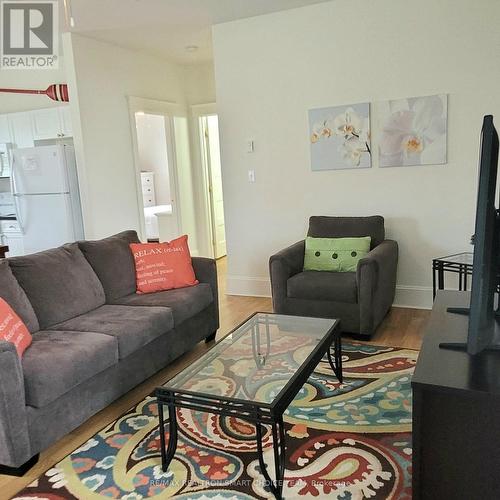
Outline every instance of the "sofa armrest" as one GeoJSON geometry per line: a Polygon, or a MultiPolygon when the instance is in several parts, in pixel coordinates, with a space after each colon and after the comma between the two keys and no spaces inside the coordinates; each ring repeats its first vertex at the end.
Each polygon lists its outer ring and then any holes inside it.
{"type": "Polygon", "coordinates": [[[360,305],[360,333],[371,335],[392,305],[395,296],[398,256],[398,245],[396,241],[390,240],[385,240],[359,261],[357,271],[358,301],[360,305]]]}
{"type": "Polygon", "coordinates": [[[192,263],[196,278],[201,283],[208,283],[211,287],[214,300],[216,319],[216,329],[220,327],[219,312],[218,285],[217,269],[216,262],[214,259],[202,257],[192,257],[192,263]]]}
{"type": "Polygon", "coordinates": [[[287,294],[287,282],[289,278],[302,271],[304,263],[305,240],[301,240],[275,254],[270,257],[269,266],[272,292],[273,308],[275,312],[284,312],[284,304],[287,294]]]}
{"type": "Polygon", "coordinates": [[[19,467],[31,458],[31,453],[26,411],[24,381],[22,366],[15,347],[12,343],[0,340],[0,464],[12,467],[19,467]]]}

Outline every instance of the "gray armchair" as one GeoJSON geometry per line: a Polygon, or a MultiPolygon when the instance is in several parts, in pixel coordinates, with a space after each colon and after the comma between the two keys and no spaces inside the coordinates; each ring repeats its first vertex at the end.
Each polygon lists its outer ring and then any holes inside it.
{"type": "Polygon", "coordinates": [[[308,237],[354,237],[371,236],[371,251],[360,260],[356,272],[339,273],[314,271],[303,271],[305,242],[300,241],[270,257],[270,273],[272,289],[273,308],[275,312],[284,314],[336,318],[341,319],[341,331],[369,336],[374,333],[392,305],[395,294],[398,253],[397,242],[385,239],[384,218],[380,216],[360,217],[334,217],[312,216],[309,221],[308,237]]]}

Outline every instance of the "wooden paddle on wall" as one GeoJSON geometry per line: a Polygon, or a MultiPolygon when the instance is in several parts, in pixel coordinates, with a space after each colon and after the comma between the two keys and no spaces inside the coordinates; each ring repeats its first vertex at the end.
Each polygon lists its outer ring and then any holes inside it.
{"type": "Polygon", "coordinates": [[[69,102],[68,88],[66,84],[54,84],[49,86],[46,90],[36,90],[18,89],[0,88],[0,92],[8,93],[29,94],[42,94],[46,95],[50,98],[55,101],[65,102],[69,102]]]}

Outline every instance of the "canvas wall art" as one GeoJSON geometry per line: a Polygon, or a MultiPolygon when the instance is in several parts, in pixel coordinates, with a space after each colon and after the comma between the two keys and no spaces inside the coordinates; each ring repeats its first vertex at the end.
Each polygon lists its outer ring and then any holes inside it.
{"type": "Polygon", "coordinates": [[[371,168],[370,129],[370,108],[369,103],[363,103],[344,106],[338,106],[309,110],[309,133],[311,153],[311,167],[313,171],[343,169],[371,168]]]}
{"type": "Polygon", "coordinates": [[[418,165],[443,164],[447,162],[447,94],[418,97],[387,101],[377,106],[381,111],[376,113],[380,118],[381,131],[379,139],[379,167],[411,166],[418,165]]]}

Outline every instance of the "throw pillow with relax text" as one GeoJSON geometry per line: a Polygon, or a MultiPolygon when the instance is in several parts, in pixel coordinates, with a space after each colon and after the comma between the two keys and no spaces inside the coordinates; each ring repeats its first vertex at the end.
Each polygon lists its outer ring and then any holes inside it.
{"type": "Polygon", "coordinates": [[[141,294],[192,286],[198,284],[193,268],[189,249],[187,241],[188,237],[185,235],[166,243],[131,243],[130,247],[134,257],[136,271],[137,293],[141,294]]]}
{"type": "Polygon", "coordinates": [[[18,356],[21,358],[25,350],[32,343],[32,337],[28,329],[24,323],[4,299],[0,298],[0,340],[3,340],[12,343],[16,348],[18,356]]]}

